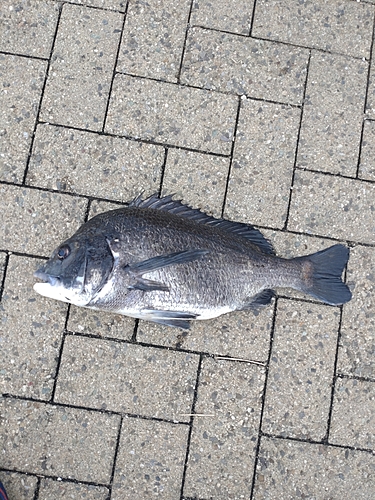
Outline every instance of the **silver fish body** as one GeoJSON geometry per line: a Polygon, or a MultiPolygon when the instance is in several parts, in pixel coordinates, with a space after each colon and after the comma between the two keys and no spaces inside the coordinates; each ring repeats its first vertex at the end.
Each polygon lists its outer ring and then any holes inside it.
{"type": "Polygon", "coordinates": [[[305,292],[326,303],[336,305],[347,302],[352,297],[349,289],[340,279],[349,256],[349,249],[342,245],[337,245],[312,255],[290,259],[283,259],[276,256],[271,245],[256,228],[249,225],[214,218],[174,200],[169,196],[161,198],[154,195],[144,200],[137,198],[126,207],[100,214],[90,220],[54,251],[51,258],[34,275],[42,281],[34,285],[35,292],[80,306],[107,311],[188,329],[191,320],[209,319],[231,311],[255,308],[269,303],[274,295],[273,288],[290,287],[305,292]]]}

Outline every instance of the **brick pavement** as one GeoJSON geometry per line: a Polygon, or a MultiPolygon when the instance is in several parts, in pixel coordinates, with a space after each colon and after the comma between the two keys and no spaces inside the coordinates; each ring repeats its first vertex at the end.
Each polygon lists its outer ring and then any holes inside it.
{"type": "Polygon", "coordinates": [[[0,376],[1,393],[0,476],[12,500],[82,499],[97,500],[161,498],[170,500],[331,498],[375,499],[375,154],[375,63],[373,50],[375,1],[325,0],[182,0],[128,0],[2,0],[0,10],[0,273],[1,277],[0,376]],[[58,243],[73,233],[87,218],[131,199],[140,192],[173,193],[214,215],[257,224],[271,240],[280,256],[290,257],[319,250],[339,240],[352,248],[345,279],[353,291],[353,300],[343,307],[329,307],[290,290],[281,290],[276,302],[256,315],[242,311],[194,325],[189,333],[132,319],[80,309],[38,296],[33,292],[33,272],[58,243]]]}

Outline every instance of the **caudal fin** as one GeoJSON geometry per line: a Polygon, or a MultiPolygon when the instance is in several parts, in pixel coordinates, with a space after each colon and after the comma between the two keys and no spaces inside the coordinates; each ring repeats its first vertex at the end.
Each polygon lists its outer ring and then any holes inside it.
{"type": "Polygon", "coordinates": [[[307,256],[297,258],[304,263],[303,268],[303,284],[300,290],[330,305],[340,305],[346,303],[351,299],[352,295],[347,285],[341,279],[342,272],[349,258],[349,249],[343,245],[338,244],[329,248],[307,256]]]}

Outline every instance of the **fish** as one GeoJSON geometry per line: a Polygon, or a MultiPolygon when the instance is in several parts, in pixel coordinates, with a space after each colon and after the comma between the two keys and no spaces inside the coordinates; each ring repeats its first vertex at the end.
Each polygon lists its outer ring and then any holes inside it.
{"type": "Polygon", "coordinates": [[[140,195],[121,208],[96,215],[81,226],[77,232],[54,250],[50,259],[34,273],[39,281],[34,284],[34,291],[43,296],[87,308],[115,313],[188,330],[192,321],[209,319],[238,310],[256,310],[270,304],[275,294],[275,288],[290,287],[329,305],[342,305],[351,299],[351,292],[341,277],[349,258],[349,248],[339,243],[313,254],[287,259],[277,256],[271,243],[254,225],[213,217],[168,195],[163,197],[154,194],[144,199],[140,195]]]}

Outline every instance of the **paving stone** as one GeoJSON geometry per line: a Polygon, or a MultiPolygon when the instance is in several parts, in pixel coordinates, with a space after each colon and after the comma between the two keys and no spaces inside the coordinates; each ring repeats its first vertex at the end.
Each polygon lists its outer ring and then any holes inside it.
{"type": "Polygon", "coordinates": [[[35,281],[32,274],[43,263],[39,260],[11,255],[8,265],[1,307],[0,360],[0,393],[5,393],[41,399],[50,399],[64,326],[67,306],[61,302],[43,298],[35,293],[32,288],[35,281]]]}
{"type": "Polygon", "coordinates": [[[11,500],[34,500],[35,496],[35,492],[37,484],[37,477],[27,475],[14,472],[0,471],[0,480],[3,484],[7,491],[8,498],[11,500]]]}
{"type": "Polygon", "coordinates": [[[343,56],[323,54],[313,52],[311,59],[299,143],[297,161],[297,166],[305,167],[316,170],[334,173],[339,173],[349,176],[356,176],[359,149],[361,137],[363,113],[366,93],[368,62],[348,58],[343,56]]]}
{"type": "Polygon", "coordinates": [[[160,186],[162,167],[164,162],[164,148],[159,146],[85,132],[47,125],[39,125],[37,131],[27,179],[27,183],[50,189],[56,189],[86,195],[96,196],[121,201],[127,201],[138,194],[142,186],[147,192],[153,193],[158,190],[160,186]]]}
{"type": "Polygon", "coordinates": [[[375,52],[373,52],[372,60],[370,66],[370,71],[368,87],[368,93],[367,97],[365,113],[366,113],[366,117],[371,119],[375,119],[375,52]]]}
{"type": "Polygon", "coordinates": [[[203,362],[200,376],[195,413],[206,415],[194,418],[184,491],[184,495],[190,497],[226,499],[231,498],[246,498],[250,495],[255,455],[257,444],[264,379],[264,369],[242,363],[223,361],[217,362],[206,357],[203,362]]]}
{"type": "Polygon", "coordinates": [[[102,129],[107,102],[122,25],[122,17],[120,13],[65,4],[63,8],[57,36],[54,48],[41,110],[41,120],[49,122],[98,131],[102,129]]]}
{"type": "Polygon", "coordinates": [[[59,5],[57,2],[45,0],[34,1],[30,0],[16,2],[13,0],[2,0],[2,8],[0,12],[0,50],[24,55],[48,58],[51,50],[59,12],[59,5]]]}
{"type": "Polygon", "coordinates": [[[364,125],[362,145],[361,152],[359,170],[359,178],[375,181],[375,155],[374,151],[375,137],[375,121],[365,120],[364,125]]]}
{"type": "Polygon", "coordinates": [[[107,500],[109,493],[108,489],[104,487],[61,481],[57,481],[45,478],[42,479],[38,497],[38,500],[74,499],[95,500],[107,500]]]}
{"type": "Polygon", "coordinates": [[[225,217],[230,219],[253,224],[267,225],[282,228],[286,220],[295,156],[296,143],[300,118],[300,109],[250,100],[241,101],[241,109],[236,137],[233,162],[229,180],[225,217]]]}
{"type": "Polygon", "coordinates": [[[142,342],[195,351],[207,352],[219,356],[226,356],[263,362],[267,360],[274,309],[271,305],[260,310],[256,317],[252,311],[238,311],[210,320],[192,322],[190,330],[186,332],[179,329],[157,325],[146,321],[140,321],[137,333],[137,340],[142,342]]]}
{"type": "Polygon", "coordinates": [[[29,151],[43,85],[47,63],[44,61],[29,59],[22,57],[0,54],[0,75],[2,91],[0,95],[0,135],[1,139],[0,162],[0,180],[12,182],[22,182],[29,151]]]}
{"type": "Polygon", "coordinates": [[[170,148],[168,152],[166,165],[164,173],[162,194],[165,195],[175,193],[175,199],[179,198],[190,205],[194,208],[199,208],[205,212],[217,217],[221,216],[230,162],[229,158],[215,156],[194,152],[170,148]]]}
{"type": "Polygon", "coordinates": [[[150,498],[159,495],[164,499],[174,500],[180,497],[181,485],[186,453],[187,438],[189,430],[188,426],[133,418],[124,418],[112,490],[111,500],[129,500],[150,498]]]}
{"type": "Polygon", "coordinates": [[[259,0],[256,5],[252,35],[258,37],[321,49],[330,52],[337,52],[356,57],[369,57],[371,44],[374,9],[371,5],[357,2],[337,0],[316,0],[302,3],[288,0],[259,0]]]}
{"type": "Polygon", "coordinates": [[[141,347],[136,345],[103,340],[91,339],[68,336],[65,342],[56,391],[56,401],[68,404],[182,421],[190,420],[182,414],[190,413],[196,379],[198,355],[179,352],[172,352],[162,349],[141,347]]]}
{"type": "Polygon", "coordinates": [[[276,439],[262,438],[258,462],[254,494],[254,499],[258,500],[280,498],[278,499],[294,498],[325,499],[354,498],[360,500],[367,500],[373,497],[374,488],[375,458],[370,453],[309,443],[296,442],[283,439],[276,439]]]}
{"type": "Polygon", "coordinates": [[[254,4],[254,0],[220,0],[216,1],[208,0],[194,0],[192,7],[191,18],[190,23],[215,29],[243,34],[249,34],[250,27],[254,4]]]}
{"type": "Polygon", "coordinates": [[[6,398],[1,401],[4,428],[0,435],[0,441],[2,452],[2,466],[6,468],[14,468],[21,471],[39,474],[56,475],[65,478],[98,483],[109,483],[111,474],[120,419],[119,415],[112,415],[78,409],[59,407],[37,402],[10,399],[6,398]]]}
{"type": "Polygon", "coordinates": [[[231,150],[238,102],[236,97],[210,92],[206,90],[184,87],[166,83],[137,78],[121,74],[115,76],[108,113],[106,131],[111,133],[138,138],[215,153],[230,154],[231,150]]]}
{"type": "Polygon", "coordinates": [[[134,0],[129,2],[117,66],[117,71],[169,81],[176,82],[178,76],[185,38],[185,33],[191,4],[191,0],[183,0],[177,3],[173,0],[151,0],[147,2],[134,0]]]}
{"type": "Polygon", "coordinates": [[[127,0],[70,0],[70,3],[78,4],[88,6],[96,7],[105,9],[116,10],[120,12],[125,12],[127,4],[127,0]]]}
{"type": "Polygon", "coordinates": [[[337,369],[339,373],[375,379],[375,359],[374,355],[375,337],[375,317],[374,313],[375,305],[375,248],[357,246],[352,249],[348,266],[347,281],[353,292],[353,299],[343,307],[343,312],[337,369]]]}
{"type": "Polygon", "coordinates": [[[198,28],[192,28],[189,32],[182,70],[181,82],[213,90],[218,90],[261,99],[265,99],[292,104],[300,104],[302,100],[306,76],[309,53],[307,49],[295,48],[277,43],[224,33],[198,28]]]}
{"type": "Polygon", "coordinates": [[[120,315],[71,306],[67,328],[71,331],[75,332],[125,340],[131,340],[135,326],[135,320],[132,318],[120,315]]]}
{"type": "Polygon", "coordinates": [[[375,225],[374,220],[375,202],[375,185],[365,182],[305,171],[301,172],[297,170],[295,174],[293,192],[291,202],[288,229],[296,231],[325,236],[346,240],[373,244],[375,241],[375,225]]]}
{"type": "Polygon", "coordinates": [[[6,253],[4,252],[0,252],[0,285],[2,282],[5,270],[6,258],[6,253]]]}
{"type": "Polygon", "coordinates": [[[331,398],[331,393],[340,315],[340,311],[327,306],[282,300],[278,300],[276,320],[267,387],[262,429],[264,432],[281,436],[315,440],[322,440],[326,434],[331,398]]]}
{"type": "Polygon", "coordinates": [[[79,198],[27,188],[7,185],[0,185],[0,212],[4,216],[1,226],[7,242],[7,248],[12,251],[24,252],[30,254],[37,254],[43,256],[50,256],[55,247],[75,232],[83,222],[87,201],[79,198]]]}
{"type": "Polygon", "coordinates": [[[375,382],[343,378],[338,378],[336,382],[335,389],[331,425],[329,439],[330,443],[341,445],[375,450],[375,382]]]}

